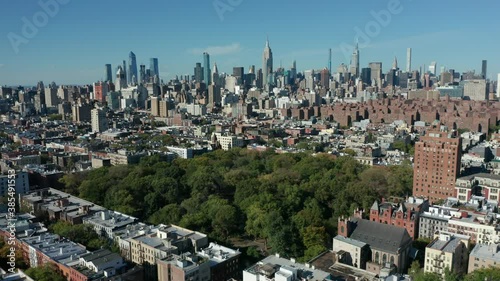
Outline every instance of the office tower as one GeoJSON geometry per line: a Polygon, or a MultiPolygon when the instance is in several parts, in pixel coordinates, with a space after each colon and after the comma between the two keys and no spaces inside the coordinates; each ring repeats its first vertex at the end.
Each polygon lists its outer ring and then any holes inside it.
{"type": "Polygon", "coordinates": [[[57,94],[58,90],[57,86],[55,82],[53,82],[45,89],[44,94],[45,92],[45,103],[46,107],[54,107],[58,105],[58,98],[57,94]]]}
{"type": "Polygon", "coordinates": [[[112,68],[111,64],[106,64],[105,67],[105,82],[111,81],[112,83],[113,79],[112,72],[112,68]]]}
{"type": "Polygon", "coordinates": [[[263,73],[262,69],[260,69],[257,71],[256,80],[256,87],[261,88],[263,88],[264,87],[263,82],[263,73]]]}
{"type": "Polygon", "coordinates": [[[147,82],[146,75],[146,70],[145,65],[141,64],[140,67],[140,83],[142,83],[143,84],[147,82]]]}
{"type": "Polygon", "coordinates": [[[150,61],[150,75],[149,77],[150,79],[154,77],[154,76],[158,76],[159,78],[159,70],[158,59],[156,58],[151,58],[150,61]]]}
{"type": "Polygon", "coordinates": [[[294,84],[297,77],[297,73],[296,62],[294,59],[290,72],[290,76],[291,84],[294,84]]]}
{"type": "Polygon", "coordinates": [[[411,73],[405,72],[401,72],[398,77],[398,82],[400,87],[403,88],[408,88],[408,82],[410,78],[411,73]]]}
{"type": "Polygon", "coordinates": [[[394,86],[398,86],[397,78],[396,73],[397,73],[396,69],[393,68],[387,73],[386,78],[387,85],[394,86]]]}
{"type": "Polygon", "coordinates": [[[361,79],[363,83],[370,85],[371,83],[371,68],[362,68],[361,73],[361,79]]]}
{"type": "Polygon", "coordinates": [[[118,91],[127,87],[126,81],[126,77],[124,72],[121,66],[119,66],[118,69],[116,76],[115,86],[117,91],[118,91]]]}
{"type": "Polygon", "coordinates": [[[481,74],[483,79],[487,79],[487,60],[482,60],[482,70],[481,74]]]}
{"type": "Polygon", "coordinates": [[[233,67],[233,75],[237,80],[237,84],[239,85],[243,84],[244,74],[244,68],[242,67],[233,67]]]}
{"type": "Polygon", "coordinates": [[[398,66],[397,57],[394,57],[394,62],[393,60],[392,68],[393,70],[397,70],[399,69],[398,66]]]}
{"type": "Polygon", "coordinates": [[[127,73],[127,69],[126,62],[127,61],[123,60],[123,65],[122,70],[125,77],[125,81],[126,85],[128,83],[127,80],[127,76],[128,78],[127,73]]]}
{"type": "Polygon", "coordinates": [[[305,88],[310,90],[311,91],[315,90],[314,89],[314,70],[307,70],[305,71],[304,72],[305,84],[305,88]]]}
{"type": "Polygon", "coordinates": [[[205,52],[204,54],[203,52],[204,63],[204,67],[203,65],[204,71],[204,78],[203,80],[206,85],[210,85],[211,83],[211,77],[210,62],[210,58],[209,54],[205,52]]]}
{"type": "Polygon", "coordinates": [[[461,150],[462,146],[460,138],[453,138],[449,136],[447,132],[429,131],[426,135],[421,137],[419,141],[415,145],[414,169],[413,188],[413,196],[420,197],[422,196],[428,198],[432,202],[450,197],[454,197],[455,193],[455,182],[460,173],[461,157],[461,150]]]}
{"type": "Polygon", "coordinates": [[[437,72],[436,74],[437,68],[437,64],[434,60],[429,66],[429,72],[434,76],[436,76],[437,72]]]}
{"type": "Polygon", "coordinates": [[[272,51],[269,44],[269,40],[266,40],[266,45],[264,49],[263,56],[262,80],[262,87],[265,88],[269,85],[269,74],[273,72],[273,60],[272,51]]]}
{"type": "Polygon", "coordinates": [[[220,104],[221,102],[221,88],[217,85],[213,84],[208,86],[208,103],[210,107],[214,107],[216,104],[220,104]]]}
{"type": "Polygon", "coordinates": [[[255,71],[255,65],[251,65],[249,68],[249,72],[247,73],[252,74],[256,74],[255,71]]]}
{"type": "Polygon", "coordinates": [[[220,79],[218,71],[218,68],[216,63],[214,63],[214,67],[212,73],[212,84],[214,84],[220,86],[221,82],[220,84],[220,79]]]}
{"type": "Polygon", "coordinates": [[[328,68],[330,75],[332,72],[332,50],[330,47],[329,52],[329,59],[328,68]]]}
{"type": "Polygon", "coordinates": [[[328,69],[326,68],[322,70],[320,74],[320,83],[323,88],[328,89],[329,87],[329,81],[330,73],[328,69]]]}
{"type": "Polygon", "coordinates": [[[130,51],[129,56],[129,68],[128,79],[128,83],[132,85],[136,85],[137,83],[138,76],[137,69],[136,57],[134,53],[130,51]]]}
{"type": "Polygon", "coordinates": [[[203,78],[203,66],[202,68],[201,63],[196,63],[196,65],[194,69],[194,80],[199,83],[200,82],[202,82],[203,78]]]}
{"type": "Polygon", "coordinates": [[[106,112],[101,109],[95,108],[91,110],[91,120],[92,132],[98,132],[98,133],[106,131],[108,129],[108,125],[106,116],[106,112]]]}
{"type": "Polygon", "coordinates": [[[411,48],[407,48],[407,59],[406,72],[411,72],[411,62],[412,50],[411,48]]]}
{"type": "Polygon", "coordinates": [[[371,70],[371,80],[375,82],[377,86],[381,87],[382,69],[382,63],[380,62],[372,62],[368,64],[371,70]]]}
{"type": "Polygon", "coordinates": [[[352,76],[359,77],[359,53],[358,44],[357,42],[351,58],[350,72],[352,76]]]}

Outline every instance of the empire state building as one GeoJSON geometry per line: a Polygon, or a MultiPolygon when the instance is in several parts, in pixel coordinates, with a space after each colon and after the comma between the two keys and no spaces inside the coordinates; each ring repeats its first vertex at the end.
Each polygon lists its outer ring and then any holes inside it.
{"type": "Polygon", "coordinates": [[[266,40],[266,45],[264,49],[263,56],[263,71],[262,69],[263,75],[263,85],[264,89],[268,89],[269,81],[269,76],[273,71],[273,58],[271,49],[269,45],[269,40],[266,40]]]}

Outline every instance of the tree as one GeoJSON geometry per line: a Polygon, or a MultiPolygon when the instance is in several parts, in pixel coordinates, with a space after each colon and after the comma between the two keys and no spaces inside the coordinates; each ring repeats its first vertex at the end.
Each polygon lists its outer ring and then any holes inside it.
{"type": "Polygon", "coordinates": [[[466,275],[463,280],[466,281],[491,281],[500,280],[500,271],[498,268],[492,267],[488,267],[490,268],[484,268],[475,270],[472,272],[466,275]]]}
{"type": "Polygon", "coordinates": [[[35,280],[40,281],[65,281],[66,279],[65,277],[58,273],[54,265],[50,264],[47,264],[42,266],[30,268],[25,271],[26,274],[35,280]]]}

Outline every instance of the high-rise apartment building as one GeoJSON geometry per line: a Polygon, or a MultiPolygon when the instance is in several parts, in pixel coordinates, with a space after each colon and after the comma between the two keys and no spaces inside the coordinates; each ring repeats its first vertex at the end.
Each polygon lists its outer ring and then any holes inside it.
{"type": "Polygon", "coordinates": [[[497,98],[500,97],[500,73],[498,73],[497,81],[497,85],[496,96],[497,98]]]}
{"type": "Polygon", "coordinates": [[[412,50],[411,48],[407,48],[407,59],[406,72],[411,72],[411,62],[412,50]]]}
{"type": "Polygon", "coordinates": [[[488,89],[488,84],[486,80],[484,79],[474,79],[476,80],[472,80],[462,81],[461,83],[464,87],[464,97],[466,97],[471,100],[475,100],[480,101],[488,100],[489,96],[488,89]]]}
{"type": "Polygon", "coordinates": [[[48,107],[56,107],[58,104],[58,98],[57,94],[58,90],[57,85],[54,83],[56,82],[52,82],[46,89],[45,87],[45,105],[48,107]]]}
{"type": "Polygon", "coordinates": [[[99,132],[99,133],[107,130],[108,129],[108,125],[106,116],[106,112],[104,110],[97,108],[95,108],[91,110],[91,120],[92,132],[99,132]]]}
{"type": "Polygon", "coordinates": [[[429,199],[429,201],[434,202],[441,199],[445,200],[449,197],[454,197],[456,180],[460,173],[461,155],[461,139],[449,136],[447,132],[434,131],[430,131],[415,144],[414,170],[413,187],[413,195],[417,197],[424,197],[429,199]]]}

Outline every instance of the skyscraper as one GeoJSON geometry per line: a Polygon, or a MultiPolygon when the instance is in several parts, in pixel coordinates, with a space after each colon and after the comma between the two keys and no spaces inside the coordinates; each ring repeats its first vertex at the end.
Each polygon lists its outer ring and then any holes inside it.
{"type": "Polygon", "coordinates": [[[137,80],[138,78],[136,58],[135,54],[132,52],[130,52],[129,55],[129,66],[128,79],[128,83],[133,85],[137,84],[137,80]]]}
{"type": "Polygon", "coordinates": [[[330,47],[329,52],[329,59],[328,68],[330,75],[332,72],[332,50],[330,47]]]}
{"type": "Polygon", "coordinates": [[[141,64],[140,67],[140,83],[145,83],[147,82],[146,75],[146,70],[145,65],[141,64]]]}
{"type": "Polygon", "coordinates": [[[150,78],[156,76],[159,78],[159,70],[158,59],[156,58],[151,58],[150,61],[150,78]]]}
{"type": "Polygon", "coordinates": [[[126,62],[127,61],[123,60],[123,66],[122,70],[125,77],[125,84],[127,84],[127,76],[128,78],[127,73],[127,69],[126,62]]]}
{"type": "Polygon", "coordinates": [[[217,65],[215,62],[214,65],[213,71],[211,75],[212,75],[212,78],[213,84],[220,86],[220,82],[218,81],[220,81],[217,65]]]}
{"type": "Polygon", "coordinates": [[[422,196],[428,198],[430,202],[435,202],[440,199],[445,199],[455,196],[455,182],[460,173],[461,157],[461,150],[462,146],[460,138],[453,138],[449,136],[447,132],[429,131],[426,135],[421,137],[419,142],[415,144],[414,172],[413,185],[413,195],[417,197],[422,196]]]}
{"type": "Polygon", "coordinates": [[[269,45],[269,40],[266,40],[266,45],[264,49],[263,56],[263,66],[262,70],[263,74],[262,78],[262,85],[264,89],[268,86],[269,82],[268,80],[269,74],[273,72],[273,60],[272,51],[269,45]]]}
{"type": "Polygon", "coordinates": [[[437,70],[437,64],[434,60],[429,66],[429,72],[434,76],[436,76],[437,72],[436,74],[437,70]]]}
{"type": "Polygon", "coordinates": [[[196,63],[196,65],[194,69],[194,80],[196,80],[196,82],[202,82],[203,78],[203,66],[202,68],[201,63],[196,63]]]}
{"type": "Polygon", "coordinates": [[[374,80],[377,86],[381,87],[382,67],[382,62],[372,62],[368,64],[371,70],[371,78],[372,82],[374,80]]]}
{"type": "Polygon", "coordinates": [[[497,85],[496,96],[498,99],[500,96],[500,73],[498,73],[497,81],[497,85]]]}
{"type": "Polygon", "coordinates": [[[204,52],[203,54],[204,62],[204,67],[203,65],[204,73],[204,78],[203,80],[206,85],[210,85],[211,83],[211,78],[210,61],[210,57],[208,53],[204,52]]]}
{"type": "Polygon", "coordinates": [[[482,60],[482,72],[481,72],[483,79],[487,79],[487,60],[482,60]]]}
{"type": "Polygon", "coordinates": [[[112,72],[112,68],[111,64],[106,64],[105,67],[105,82],[112,82],[113,80],[112,72]]]}
{"type": "Polygon", "coordinates": [[[393,66],[392,64],[392,69],[396,70],[399,69],[398,66],[397,57],[394,57],[393,66]]]}
{"type": "Polygon", "coordinates": [[[91,121],[92,131],[95,132],[102,132],[108,129],[108,125],[106,116],[106,112],[101,109],[95,108],[91,110],[91,121]]]}
{"type": "Polygon", "coordinates": [[[411,62],[412,50],[411,48],[407,48],[407,57],[406,72],[411,72],[411,62]]]}
{"type": "Polygon", "coordinates": [[[359,77],[359,52],[358,43],[356,43],[356,46],[354,50],[352,55],[350,68],[350,72],[352,76],[359,77]]]}
{"type": "Polygon", "coordinates": [[[236,77],[237,81],[237,84],[240,85],[243,83],[244,75],[244,67],[233,67],[233,76],[236,77]]]}
{"type": "Polygon", "coordinates": [[[124,88],[126,88],[126,77],[121,66],[119,66],[118,69],[116,76],[115,89],[118,91],[124,88]]]}
{"type": "Polygon", "coordinates": [[[361,78],[363,82],[364,83],[370,85],[371,83],[371,68],[362,68],[361,74],[361,78]]]}

